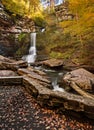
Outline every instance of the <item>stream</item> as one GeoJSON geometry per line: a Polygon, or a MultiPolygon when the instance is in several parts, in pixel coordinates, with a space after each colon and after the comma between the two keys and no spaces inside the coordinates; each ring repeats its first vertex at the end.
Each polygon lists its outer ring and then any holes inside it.
{"type": "Polygon", "coordinates": [[[38,66],[40,67],[35,67],[35,69],[40,70],[46,73],[49,78],[51,82],[53,91],[59,91],[64,92],[65,91],[63,87],[62,89],[59,84],[60,80],[62,77],[66,72],[61,71],[63,70],[58,70],[47,68],[46,68],[43,66],[38,66]]]}
{"type": "MultiPolygon", "coordinates": [[[[62,77],[64,73],[59,70],[56,70],[48,68],[44,68],[43,66],[38,66],[40,67],[36,67],[34,68],[42,71],[43,71],[47,74],[51,81],[52,85],[52,86],[53,91],[59,91],[64,92],[64,89],[60,87],[59,86],[59,81],[61,77],[61,75],[62,77]]],[[[37,56],[36,41],[36,33],[34,32],[30,34],[30,46],[28,55],[23,56],[22,59],[26,61],[27,61],[29,67],[32,63],[36,62],[35,61],[37,56]]]]}

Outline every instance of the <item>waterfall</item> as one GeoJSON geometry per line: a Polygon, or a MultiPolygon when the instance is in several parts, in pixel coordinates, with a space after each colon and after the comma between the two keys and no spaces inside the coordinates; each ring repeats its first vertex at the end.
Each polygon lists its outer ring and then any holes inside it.
{"type": "Polygon", "coordinates": [[[36,33],[34,32],[35,33],[31,33],[30,36],[30,45],[29,54],[28,55],[23,57],[22,59],[27,61],[28,64],[30,65],[30,64],[35,62],[36,58],[36,33]]]}
{"type": "Polygon", "coordinates": [[[57,83],[58,79],[56,76],[52,82],[53,90],[55,91],[59,91],[64,92],[64,89],[58,86],[60,85],[57,83]]]}

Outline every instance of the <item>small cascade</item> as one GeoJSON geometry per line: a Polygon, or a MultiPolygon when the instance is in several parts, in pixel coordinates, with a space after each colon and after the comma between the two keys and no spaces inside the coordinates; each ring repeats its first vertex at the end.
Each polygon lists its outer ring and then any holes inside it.
{"type": "Polygon", "coordinates": [[[41,32],[44,32],[45,30],[45,28],[43,28],[42,27],[41,32]]]}
{"type": "Polygon", "coordinates": [[[36,33],[34,32],[35,33],[31,33],[30,36],[30,41],[31,41],[30,45],[29,54],[28,55],[23,57],[22,59],[27,61],[28,65],[30,65],[30,64],[35,62],[36,58],[36,33]]]}
{"type": "Polygon", "coordinates": [[[55,91],[65,92],[64,88],[61,88],[64,86],[60,87],[60,82],[59,82],[61,78],[64,74],[64,72],[56,71],[58,70],[48,69],[50,68],[46,69],[46,68],[42,66],[35,67],[36,70],[39,70],[45,72],[48,76],[51,82],[52,87],[50,88],[54,91],[55,91]]]}
{"type": "Polygon", "coordinates": [[[54,91],[59,91],[64,92],[64,89],[59,87],[58,80],[58,78],[56,76],[52,82],[53,90],[54,91]]]}
{"type": "Polygon", "coordinates": [[[62,72],[59,72],[55,70],[42,68],[38,68],[44,71],[50,78],[52,85],[53,91],[57,91],[64,92],[65,90],[64,89],[60,87],[58,81],[60,80],[60,76],[61,78],[63,74],[62,72]]]}

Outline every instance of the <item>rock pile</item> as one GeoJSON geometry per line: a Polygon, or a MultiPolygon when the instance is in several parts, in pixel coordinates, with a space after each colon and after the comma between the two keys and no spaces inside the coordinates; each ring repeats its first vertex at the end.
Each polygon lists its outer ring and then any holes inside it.
{"type": "MultiPolygon", "coordinates": [[[[86,96],[81,96],[77,94],[73,94],[69,92],[65,91],[63,92],[57,91],[53,91],[51,82],[48,76],[42,71],[34,69],[36,68],[31,67],[27,67],[25,62],[23,61],[16,61],[6,58],[2,56],[0,56],[0,68],[2,73],[0,74],[5,76],[5,69],[11,70],[15,70],[15,71],[18,76],[9,76],[11,75],[9,74],[14,75],[14,73],[10,71],[8,71],[8,75],[5,77],[1,77],[0,79],[0,83],[6,83],[5,85],[8,83],[13,84],[13,82],[16,84],[21,84],[27,91],[28,92],[36,98],[36,100],[40,105],[55,109],[56,109],[60,112],[66,111],[66,110],[80,115],[84,115],[90,118],[94,119],[94,97],[91,98],[89,95],[89,98],[86,94],[86,96]],[[23,68],[24,67],[26,68],[23,68]]],[[[94,75],[82,69],[78,69],[82,72],[78,74],[78,70],[76,70],[72,72],[69,73],[71,74],[78,75],[83,73],[84,76],[87,77],[87,81],[89,81],[91,78],[93,81],[94,75]],[[88,79],[87,74],[89,74],[90,77],[88,79]]],[[[65,78],[63,79],[66,80],[66,83],[69,78],[70,80],[70,78],[70,76],[67,76],[67,74],[64,76],[68,78],[65,78]]],[[[78,81],[77,80],[77,77],[72,77],[71,78],[75,78],[74,79],[74,81],[78,81]]],[[[80,76],[78,76],[78,80],[79,82],[79,78],[80,76]]],[[[86,83],[87,85],[87,82],[86,83]]]]}

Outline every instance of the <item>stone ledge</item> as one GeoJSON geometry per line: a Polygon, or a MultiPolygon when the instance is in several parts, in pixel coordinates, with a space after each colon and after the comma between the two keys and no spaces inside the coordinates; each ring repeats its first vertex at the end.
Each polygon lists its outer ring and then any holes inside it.
{"type": "Polygon", "coordinates": [[[83,114],[84,114],[90,118],[93,118],[94,120],[94,100],[87,98],[77,95],[71,94],[67,92],[64,92],[54,91],[48,88],[41,85],[40,85],[34,81],[27,77],[23,77],[25,78],[23,79],[25,87],[28,92],[35,97],[38,103],[43,106],[47,106],[51,108],[58,108],[58,109],[63,111],[63,109],[67,110],[71,110],[77,112],[83,112],[83,114]]]}
{"type": "Polygon", "coordinates": [[[44,65],[52,68],[57,67],[63,66],[63,64],[64,64],[62,60],[54,59],[48,59],[50,60],[46,60],[41,63],[44,65]]]}
{"type": "Polygon", "coordinates": [[[12,76],[8,77],[0,77],[0,85],[22,85],[23,83],[23,76],[12,76]]]}

